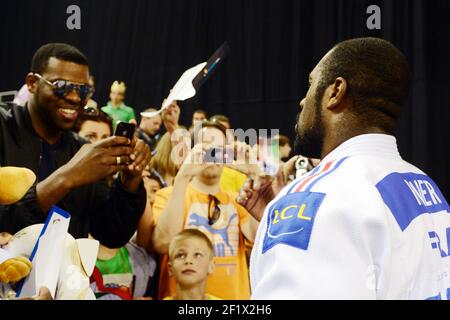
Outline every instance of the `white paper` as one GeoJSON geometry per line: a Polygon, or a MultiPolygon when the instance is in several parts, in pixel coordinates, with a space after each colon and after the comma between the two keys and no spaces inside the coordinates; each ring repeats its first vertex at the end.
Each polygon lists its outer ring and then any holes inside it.
{"type": "Polygon", "coordinates": [[[78,250],[83,268],[86,274],[89,276],[91,275],[94,269],[98,254],[99,246],[100,244],[98,240],[90,239],[86,239],[76,239],[78,250]]]}
{"type": "Polygon", "coordinates": [[[37,242],[37,249],[32,260],[32,269],[29,276],[25,280],[20,292],[19,297],[29,297],[38,295],[39,289],[43,286],[48,288],[54,299],[63,252],[63,246],[68,229],[70,220],[70,216],[63,215],[52,208],[51,214],[46,223],[46,228],[43,234],[39,238],[37,242]]]}
{"type": "Polygon", "coordinates": [[[36,224],[27,227],[17,232],[10,240],[7,245],[2,247],[12,255],[16,257],[21,256],[25,257],[29,259],[32,252],[44,226],[44,224],[36,224]]]}
{"type": "Polygon", "coordinates": [[[0,264],[7,260],[8,260],[14,257],[9,253],[9,252],[5,250],[0,248],[0,264]]]}
{"type": "Polygon", "coordinates": [[[83,300],[92,298],[92,290],[90,287],[90,283],[89,278],[94,269],[97,257],[99,245],[99,241],[92,239],[79,239],[75,240],[72,236],[68,234],[65,239],[62,262],[60,268],[57,287],[56,300],[83,300]]]}
{"type": "Polygon", "coordinates": [[[157,111],[153,112],[142,112],[141,116],[150,118],[159,114],[165,109],[172,104],[173,101],[183,101],[194,96],[197,93],[193,86],[192,82],[199,72],[206,66],[207,62],[203,62],[185,71],[171,90],[169,95],[164,101],[161,109],[157,111]]]}

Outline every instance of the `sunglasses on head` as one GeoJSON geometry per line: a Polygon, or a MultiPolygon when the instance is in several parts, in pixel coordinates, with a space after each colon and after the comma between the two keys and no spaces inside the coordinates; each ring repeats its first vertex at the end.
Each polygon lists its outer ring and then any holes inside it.
{"type": "Polygon", "coordinates": [[[86,100],[90,98],[94,93],[94,89],[91,85],[87,84],[76,84],[72,82],[65,80],[56,80],[52,82],[46,79],[38,73],[33,73],[36,77],[42,80],[47,84],[52,87],[54,95],[62,99],[66,98],[67,96],[75,90],[80,98],[82,100],[86,100]]]}
{"type": "Polygon", "coordinates": [[[85,106],[82,111],[83,114],[91,116],[99,116],[101,111],[97,108],[90,106],[85,106]]]}
{"type": "Polygon", "coordinates": [[[220,216],[221,212],[219,205],[220,203],[218,199],[215,196],[209,195],[208,217],[208,224],[210,225],[214,225],[212,224],[216,223],[220,216]],[[212,206],[212,211],[211,209],[212,206]]]}

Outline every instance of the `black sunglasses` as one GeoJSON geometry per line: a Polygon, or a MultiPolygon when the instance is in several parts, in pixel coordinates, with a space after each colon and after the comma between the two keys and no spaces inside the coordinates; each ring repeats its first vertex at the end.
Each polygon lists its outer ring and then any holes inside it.
{"type": "Polygon", "coordinates": [[[91,116],[99,116],[101,111],[97,108],[90,106],[85,106],[82,111],[83,114],[91,116]]]}
{"type": "Polygon", "coordinates": [[[35,76],[42,80],[47,84],[52,87],[54,95],[59,98],[63,99],[67,97],[71,93],[75,90],[80,98],[82,100],[86,100],[90,98],[93,94],[95,90],[91,85],[87,84],[76,84],[72,82],[65,80],[56,80],[52,82],[46,79],[38,73],[34,73],[35,76]]]}
{"type": "Polygon", "coordinates": [[[214,225],[212,224],[216,223],[220,216],[221,212],[219,205],[220,203],[218,199],[214,196],[209,194],[208,218],[208,221],[209,225],[214,225]],[[212,210],[211,209],[212,206],[212,210]]]}

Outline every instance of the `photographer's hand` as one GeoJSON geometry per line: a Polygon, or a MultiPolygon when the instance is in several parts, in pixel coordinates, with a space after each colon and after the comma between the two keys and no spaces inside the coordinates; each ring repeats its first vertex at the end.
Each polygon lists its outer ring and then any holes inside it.
{"type": "Polygon", "coordinates": [[[261,220],[265,209],[268,203],[275,198],[275,197],[286,184],[283,173],[283,164],[279,168],[275,177],[265,175],[261,175],[255,178],[249,178],[245,183],[236,199],[238,203],[242,205],[257,221],[261,220]]]}
{"type": "Polygon", "coordinates": [[[179,170],[176,177],[181,177],[185,178],[190,181],[193,177],[201,173],[207,167],[215,165],[214,163],[208,163],[204,162],[204,158],[206,154],[205,150],[201,144],[197,144],[191,151],[187,156],[179,170]]]}

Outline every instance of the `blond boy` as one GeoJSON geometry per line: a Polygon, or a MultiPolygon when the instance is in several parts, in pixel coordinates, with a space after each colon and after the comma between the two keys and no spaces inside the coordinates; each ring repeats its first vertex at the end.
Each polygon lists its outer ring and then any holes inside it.
{"type": "Polygon", "coordinates": [[[169,274],[175,278],[176,284],[176,295],[167,297],[163,300],[217,300],[221,298],[205,293],[206,289],[206,284],[208,276],[214,271],[214,264],[213,259],[214,253],[213,246],[209,238],[202,232],[196,229],[184,229],[175,236],[171,241],[169,247],[169,274]]]}

